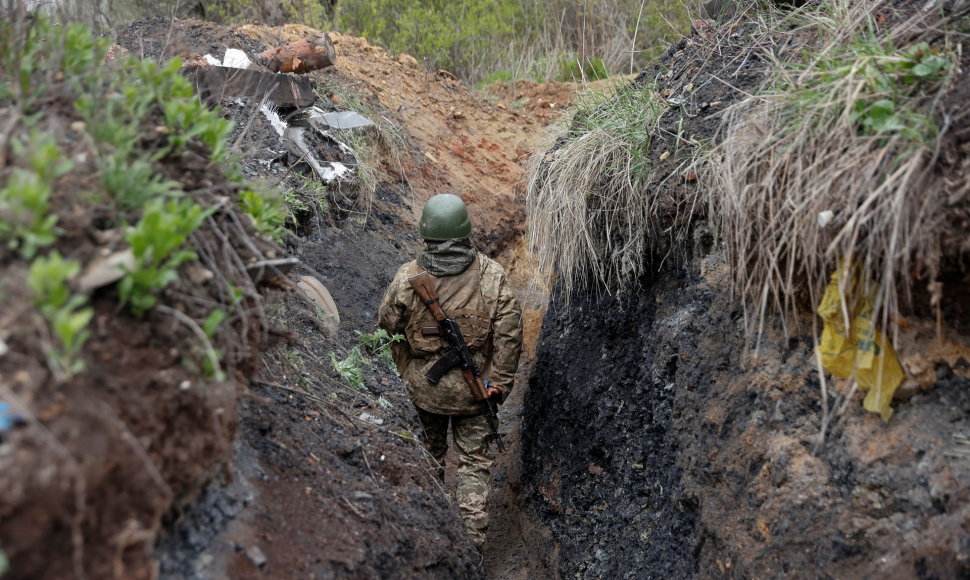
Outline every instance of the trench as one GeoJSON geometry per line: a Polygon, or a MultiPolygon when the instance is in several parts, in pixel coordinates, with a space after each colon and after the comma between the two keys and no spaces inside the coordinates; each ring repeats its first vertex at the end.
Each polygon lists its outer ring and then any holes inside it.
{"type": "MultiPolygon", "coordinates": [[[[449,574],[507,580],[531,578],[684,578],[707,577],[860,577],[875,566],[891,576],[903,568],[919,577],[931,578],[938,571],[962,574],[965,543],[952,543],[965,503],[942,450],[950,446],[952,434],[970,423],[969,383],[940,366],[938,387],[923,396],[918,405],[899,409],[901,418],[886,429],[854,405],[820,447],[816,439],[822,414],[810,335],[786,337],[773,328],[752,360],[741,309],[731,296],[724,259],[716,246],[704,245],[685,261],[647,274],[621,296],[590,287],[565,304],[556,287],[550,292],[533,286],[534,273],[520,236],[497,256],[509,270],[526,318],[525,350],[514,393],[499,412],[510,450],[496,458],[490,501],[491,527],[481,557],[464,547],[449,574]],[[887,452],[858,446],[862,440],[887,437],[900,443],[887,452]],[[898,559],[872,565],[875,555],[886,553],[895,542],[906,546],[898,559]],[[906,527],[932,530],[918,540],[903,538],[906,527]],[[874,524],[884,531],[880,538],[866,535],[874,524]],[[933,546],[949,543],[951,551],[941,553],[933,546]],[[948,428],[915,429],[921,423],[948,428]]],[[[401,209],[397,216],[378,207],[376,224],[326,228],[310,236],[297,251],[333,289],[338,303],[349,298],[367,305],[348,314],[356,329],[368,323],[393,268],[415,254],[416,239],[393,245],[386,242],[409,228],[417,202],[387,193],[401,209]]],[[[253,500],[248,484],[266,476],[263,466],[279,449],[247,463],[246,446],[238,450],[237,485],[221,495],[203,497],[201,505],[209,520],[204,527],[236,529],[235,550],[249,557],[246,546],[259,544],[263,528],[245,513],[253,500]]],[[[460,526],[448,501],[438,504],[441,525],[460,526]]],[[[399,574],[401,562],[392,558],[374,570],[377,576],[399,574]]],[[[202,552],[215,540],[204,535],[190,538],[202,552]]],[[[233,568],[240,578],[257,577],[245,562],[233,568]]],[[[263,391],[281,405],[293,405],[293,399],[263,391]]],[[[170,552],[184,550],[185,543],[175,543],[170,552]]],[[[836,391],[838,403],[852,395],[836,391]]],[[[444,492],[455,483],[449,473],[444,492]]]]}
{"type": "MultiPolygon", "coordinates": [[[[145,578],[783,578],[970,578],[970,343],[965,335],[966,300],[952,300],[966,284],[965,268],[947,272],[944,315],[935,321],[918,312],[899,321],[898,352],[915,381],[888,422],[863,410],[856,386],[820,371],[815,358],[816,335],[768,321],[757,342],[747,331],[719,242],[696,221],[673,243],[681,257],[653,265],[623,289],[582,288],[567,304],[560,288],[537,288],[524,240],[522,176],[527,155],[543,149],[537,137],[576,90],[531,86],[540,96],[485,97],[462,86],[452,75],[428,73],[404,55],[388,55],[363,39],[334,35],[345,57],[341,67],[312,77],[331,107],[350,86],[386,124],[375,140],[374,191],[368,213],[343,205],[305,210],[285,249],[301,263],[274,291],[250,291],[242,308],[268,313],[259,352],[238,357],[229,380],[189,381],[196,342],[164,316],[140,320],[120,313],[115,289],[103,288],[96,298],[99,332],[88,353],[91,370],[74,389],[48,385],[33,320],[21,325],[15,342],[30,351],[0,354],[4,375],[37,396],[36,422],[14,421],[11,438],[51,449],[63,439],[73,451],[51,455],[3,452],[5,491],[22,504],[3,507],[3,578],[94,576],[145,578]],[[415,413],[395,372],[374,360],[347,376],[336,368],[373,328],[376,306],[395,269],[420,251],[415,218],[428,195],[448,189],[466,195],[482,248],[506,265],[525,314],[525,350],[514,393],[500,413],[510,450],[496,458],[490,505],[492,527],[482,553],[469,542],[447,484],[440,487],[417,435],[415,413]],[[294,290],[296,276],[311,276],[329,289],[340,315],[319,311],[294,290]],[[76,450],[97,476],[87,490],[72,456],[76,450]]],[[[687,171],[682,138],[712,140],[723,106],[761,87],[766,61],[750,54],[752,23],[715,27],[703,22],[639,79],[656,79],[668,103],[651,149],[652,168],[673,198],[684,199],[701,185],[696,171],[687,171]]],[[[154,18],[116,31],[116,41],[143,56],[162,59],[169,47],[198,54],[236,44],[257,52],[305,32],[256,26],[232,29],[210,23],[154,18]]],[[[235,99],[223,111],[237,122],[233,142],[246,144],[245,175],[287,185],[316,203],[323,194],[298,172],[268,121],[235,99]]],[[[940,155],[959,182],[966,174],[966,50],[954,81],[962,85],[943,99],[957,126],[940,155]]],[[[92,231],[79,218],[64,246],[85,239],[82,253],[93,258],[92,231]]],[[[207,166],[167,168],[188,174],[194,191],[206,192],[207,166]]],[[[57,125],[77,127],[74,109],[52,107],[57,125]]],[[[164,300],[193,304],[189,278],[164,300]]],[[[251,259],[285,251],[264,240],[251,259]]],[[[224,329],[225,346],[245,341],[224,329]]],[[[28,292],[16,301],[31,315],[28,292]]],[[[956,238],[966,229],[956,215],[956,238]]]]}
{"type": "MultiPolygon", "coordinates": [[[[327,549],[313,565],[334,575],[529,578],[859,577],[876,572],[891,577],[966,577],[970,547],[960,521],[967,515],[966,465],[946,454],[970,424],[970,390],[955,356],[927,360],[937,378],[886,427],[851,403],[855,393],[845,384],[831,384],[831,408],[824,408],[818,394],[823,383],[813,359],[814,337],[770,327],[756,350],[744,328],[744,314],[731,294],[730,275],[717,243],[683,244],[684,259],[649,269],[620,294],[587,287],[566,304],[559,289],[538,288],[524,242],[521,206],[521,167],[488,174],[488,186],[469,185],[484,178],[475,166],[496,163],[453,141],[454,118],[445,130],[415,126],[436,164],[421,166],[422,192],[391,176],[381,181],[371,218],[319,224],[292,249],[331,290],[346,315],[335,343],[353,344],[355,330],[368,328],[381,295],[395,268],[419,251],[414,226],[423,195],[454,181],[468,187],[483,246],[506,266],[525,315],[525,349],[515,391],[499,412],[510,450],[496,458],[490,500],[491,527],[481,557],[466,544],[448,492],[455,479],[449,472],[444,490],[435,489],[419,467],[410,475],[426,487],[419,501],[381,498],[402,478],[373,473],[372,459],[389,445],[375,434],[414,428],[400,385],[385,371],[369,376],[374,393],[394,403],[383,430],[317,427],[315,433],[281,437],[273,415],[291,407],[302,422],[315,407],[292,390],[258,389],[245,404],[242,444],[237,450],[236,484],[200,501],[212,535],[193,537],[196,553],[234,529],[232,553],[216,554],[238,578],[257,577],[249,547],[272,544],[270,574],[282,569],[272,558],[292,555],[277,539],[291,523],[270,512],[278,507],[301,534],[311,535],[316,522],[299,521],[305,504],[272,495],[272,486],[293,480],[283,492],[299,495],[332,474],[306,458],[330,449],[343,487],[357,486],[349,496],[341,489],[326,489],[337,532],[321,541],[354,546],[360,553],[327,549]],[[402,529],[418,520],[421,537],[455,553],[445,562],[432,561],[402,529]],[[820,442],[821,423],[836,408],[842,414],[820,442]],[[286,463],[274,476],[270,462],[286,463]],[[276,517],[273,528],[259,521],[276,517]]],[[[755,86],[762,73],[746,64],[740,80],[755,86]]],[[[408,470],[421,461],[419,451],[399,450],[408,470]]],[[[499,137],[512,120],[490,118],[499,137]]],[[[323,360],[334,345],[328,342],[311,353],[323,360]]],[[[741,71],[725,51],[719,66],[741,71]]],[[[304,311],[295,330],[313,329],[304,311]]],[[[318,549],[321,538],[305,539],[306,550],[318,549]]],[[[381,410],[356,399],[351,409],[381,410]]],[[[672,110],[667,127],[671,136],[679,119],[672,110]]],[[[709,136],[713,121],[696,130],[709,136]]],[[[493,151],[492,143],[481,137],[483,150],[493,151]]],[[[326,363],[312,371],[329,373],[326,363]]]]}

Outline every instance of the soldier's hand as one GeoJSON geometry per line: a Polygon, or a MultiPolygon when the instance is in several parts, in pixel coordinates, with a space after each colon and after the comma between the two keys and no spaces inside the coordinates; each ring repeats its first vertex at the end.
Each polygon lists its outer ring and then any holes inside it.
{"type": "Polygon", "coordinates": [[[486,393],[486,397],[489,398],[496,396],[500,399],[504,391],[501,387],[495,386],[490,385],[487,389],[486,393]]]}

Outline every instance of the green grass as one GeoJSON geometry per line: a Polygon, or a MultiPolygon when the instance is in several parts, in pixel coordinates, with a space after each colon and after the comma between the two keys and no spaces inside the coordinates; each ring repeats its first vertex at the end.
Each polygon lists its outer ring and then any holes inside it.
{"type": "Polygon", "coordinates": [[[918,147],[937,139],[938,129],[934,116],[925,106],[924,97],[932,94],[943,86],[954,68],[955,54],[944,46],[930,47],[925,41],[898,50],[890,40],[880,38],[870,30],[833,47],[806,62],[786,66],[778,73],[777,88],[768,96],[784,101],[792,121],[787,129],[798,130],[804,123],[819,126],[838,124],[846,114],[860,136],[881,136],[887,140],[894,137],[896,145],[918,147]]]}

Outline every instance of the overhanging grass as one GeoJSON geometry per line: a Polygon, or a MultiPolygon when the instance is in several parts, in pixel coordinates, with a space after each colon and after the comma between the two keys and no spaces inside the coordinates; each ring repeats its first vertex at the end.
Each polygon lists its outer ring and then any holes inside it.
{"type": "Polygon", "coordinates": [[[613,97],[591,96],[579,103],[571,123],[560,139],[560,144],[549,153],[534,157],[529,173],[527,200],[531,248],[538,258],[540,273],[558,273],[567,299],[576,285],[584,286],[593,281],[617,290],[641,273],[651,245],[661,235],[654,210],[657,200],[649,185],[651,172],[651,137],[666,106],[653,89],[631,86],[622,87],[613,97]]]}
{"type": "MultiPolygon", "coordinates": [[[[939,274],[942,251],[938,229],[947,208],[947,189],[933,169],[946,127],[938,125],[941,99],[951,87],[956,47],[944,40],[931,45],[907,40],[919,37],[911,22],[887,31],[878,31],[868,16],[889,6],[884,2],[855,6],[844,12],[838,2],[798,15],[798,38],[817,39],[794,65],[777,61],[775,81],[767,94],[750,97],[726,112],[719,147],[712,153],[711,214],[720,216],[727,257],[737,289],[760,326],[767,314],[780,314],[789,322],[806,306],[801,300],[816,304],[838,259],[859,266],[867,287],[879,288],[871,299],[884,324],[896,314],[916,275],[932,283],[939,274]]],[[[768,56],[775,54],[776,45],[763,51],[768,56]]]]}

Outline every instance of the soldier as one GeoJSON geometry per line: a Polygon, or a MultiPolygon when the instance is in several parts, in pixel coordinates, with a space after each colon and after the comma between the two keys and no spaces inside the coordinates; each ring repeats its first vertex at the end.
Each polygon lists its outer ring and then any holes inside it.
{"type": "Polygon", "coordinates": [[[501,403],[511,391],[521,351],[522,340],[521,310],[509,287],[505,271],[497,262],[476,251],[470,240],[471,226],[465,205],[457,195],[441,194],[431,198],[425,205],[420,224],[420,233],[427,246],[417,259],[400,267],[384,296],[378,312],[378,325],[391,333],[403,334],[407,341],[392,345],[394,359],[423,427],[426,447],[438,463],[438,478],[443,481],[448,429],[450,424],[458,458],[457,498],[466,529],[477,546],[481,547],[488,526],[487,497],[491,481],[492,459],[487,452],[488,424],[458,367],[451,369],[434,385],[424,376],[442,356],[448,344],[436,332],[436,321],[409,283],[409,279],[426,271],[431,275],[442,308],[456,322],[484,378],[489,380],[488,396],[501,403]]]}

